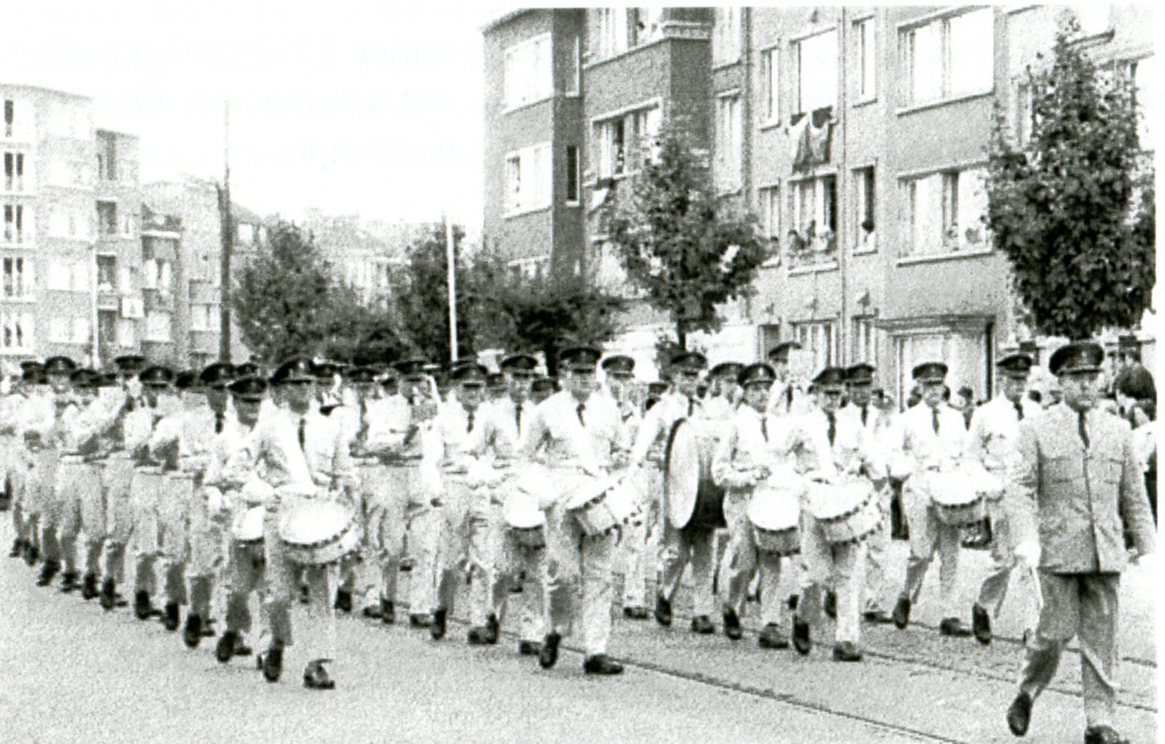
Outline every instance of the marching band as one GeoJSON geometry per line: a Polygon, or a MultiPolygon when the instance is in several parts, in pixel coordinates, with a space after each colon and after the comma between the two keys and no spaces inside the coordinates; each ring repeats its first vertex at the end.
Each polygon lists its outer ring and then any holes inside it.
{"type": "MultiPolygon", "coordinates": [[[[253,654],[265,680],[276,683],[293,655],[307,689],[334,689],[337,611],[390,625],[405,618],[441,641],[466,582],[470,645],[496,645],[508,617],[519,640],[517,652],[553,667],[564,635],[578,635],[588,675],[618,675],[624,667],[608,654],[614,602],[627,618],[670,626],[681,577],[691,583],[691,632],[716,633],[716,615],[728,640],[738,641],[749,597],[759,599],[759,647],[810,653],[825,613],[835,618],[833,660],[860,663],[862,621],[907,627],[931,560],[940,557],[941,634],[988,643],[1015,567],[1044,570],[1037,542],[1046,527],[1031,511],[1046,489],[1032,463],[1065,432],[1039,424],[1068,405],[1043,409],[1025,393],[1033,359],[1017,352],[998,359],[999,395],[966,419],[946,402],[946,364],[928,361],[913,368],[920,402],[895,415],[875,398],[873,366],[825,367],[809,379],[790,370],[796,342],[784,342],[758,364],[721,363],[709,371],[703,354],[684,351],[670,360],[664,383],[637,386],[634,359],[581,345],[560,352],[558,381],[538,376],[536,357],[518,353],[503,358],[495,374],[474,361],[455,364],[441,380],[425,358],[354,367],[293,357],[266,374],[255,365],[213,364],[200,371],[176,371],[135,356],[119,357],[109,373],[83,369],[64,356],[26,364],[0,403],[0,452],[15,538],[10,555],[40,567],[35,583],[98,600],[106,612],[125,605],[126,551],[134,551],[132,611],[143,621],[157,617],[191,649],[215,634],[214,655],[222,663],[253,654]],[[970,608],[971,628],[965,627],[957,579],[965,529],[990,522],[992,566],[970,608]],[[909,533],[909,560],[891,613],[887,559],[896,482],[909,533]],[[798,593],[786,602],[780,594],[782,572],[791,572],[798,593]],[[615,571],[623,575],[622,596],[615,598],[615,571]]],[[[1009,722],[1022,729],[1062,646],[1064,624],[1049,620],[1049,604],[1081,606],[1073,587],[1041,575],[1043,599],[1032,602],[1028,669],[1009,722]]],[[[1085,641],[1098,649],[1084,676],[1089,718],[1111,712],[1111,638],[1116,595],[1102,555],[1092,594],[1085,641]]],[[[1140,553],[1153,549],[1144,490],[1121,472],[1101,474],[1121,487],[1121,507],[1140,553]]],[[[1074,376],[1098,367],[1094,349],[1070,347],[1061,383],[1071,398],[1074,376]]],[[[1086,420],[1096,439],[1124,441],[1118,425],[1094,413],[1086,420]]]]}

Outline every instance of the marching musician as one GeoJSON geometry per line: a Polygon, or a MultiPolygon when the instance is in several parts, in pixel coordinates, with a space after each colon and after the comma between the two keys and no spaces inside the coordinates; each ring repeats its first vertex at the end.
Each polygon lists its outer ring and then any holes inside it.
{"type": "Polygon", "coordinates": [[[338,500],[349,505],[353,482],[348,449],[340,427],[317,408],[315,387],[319,374],[307,357],[293,357],[280,365],[272,375],[271,384],[282,389],[282,404],[261,420],[255,439],[255,470],[275,492],[264,522],[268,617],[271,628],[271,642],[259,663],[268,682],[278,682],[282,672],[284,650],[291,642],[292,622],[291,599],[298,589],[298,575],[303,572],[308,588],[308,601],[303,617],[297,621],[305,665],[303,679],[306,689],[334,689],[335,685],[324,665],[336,658],[336,619],[334,601],[340,577],[337,565],[300,567],[288,559],[279,530],[281,518],[294,518],[297,508],[315,499],[338,500]]]}
{"type": "MultiPolygon", "coordinates": [[[[801,547],[802,570],[800,576],[801,593],[794,618],[793,645],[800,654],[808,654],[812,647],[810,621],[817,617],[818,601],[831,580],[836,592],[836,625],[833,659],[845,662],[861,661],[860,636],[860,602],[866,556],[865,540],[833,545],[827,540],[816,515],[805,509],[802,516],[801,547]]],[[[796,454],[797,471],[808,480],[818,480],[838,486],[844,478],[868,479],[876,482],[885,478],[880,459],[875,456],[871,441],[857,418],[839,415],[840,403],[845,393],[846,369],[839,367],[826,367],[812,381],[817,407],[797,417],[786,446],[796,454]]]]}
{"type": "MultiPolygon", "coordinates": [[[[912,376],[922,393],[920,403],[908,409],[900,416],[894,432],[888,437],[888,448],[900,450],[911,459],[913,474],[906,482],[903,492],[903,505],[910,532],[910,549],[904,585],[893,612],[894,625],[900,629],[907,628],[912,604],[917,601],[925,576],[936,551],[940,561],[940,598],[943,614],[939,632],[944,636],[963,637],[972,635],[959,617],[957,586],[961,534],[959,528],[942,523],[920,476],[926,477],[951,472],[963,455],[966,433],[962,414],[944,402],[946,366],[943,362],[924,362],[913,367],[912,376]]],[[[941,480],[936,477],[929,482],[941,484],[941,480]]]]}
{"type": "Polygon", "coordinates": [[[791,352],[802,348],[797,341],[785,341],[779,343],[770,349],[767,355],[767,360],[774,370],[777,378],[771,390],[767,413],[780,416],[801,413],[808,403],[807,394],[802,383],[792,372],[790,361],[791,352]]]}
{"type": "Polygon", "coordinates": [[[546,535],[548,629],[538,659],[542,669],[556,665],[561,637],[571,626],[572,615],[579,614],[585,656],[584,673],[602,675],[620,674],[624,667],[606,654],[611,629],[612,569],[617,540],[613,531],[587,537],[565,507],[565,499],[574,491],[604,476],[616,462],[616,453],[626,446],[625,431],[617,408],[608,396],[596,390],[596,369],[601,353],[591,346],[575,346],[561,350],[559,371],[564,389],[539,404],[530,423],[530,432],[521,445],[521,456],[529,460],[541,453],[551,474],[554,500],[547,510],[546,535]],[[581,579],[581,611],[573,611],[573,597],[581,579]]]}
{"type": "MultiPolygon", "coordinates": [[[[336,402],[321,404],[321,412],[335,420],[340,429],[349,452],[353,454],[352,462],[357,484],[362,484],[365,469],[370,462],[355,456],[357,442],[363,431],[363,414],[366,397],[376,388],[373,379],[379,371],[374,368],[362,365],[358,366],[336,365],[336,386],[332,399],[336,402]]],[[[335,601],[336,609],[349,614],[353,608],[353,595],[357,585],[358,555],[342,561],[340,569],[341,578],[335,601]]],[[[359,485],[355,491],[357,513],[363,522],[364,513],[363,488],[359,485]]]]}
{"type": "MultiPolygon", "coordinates": [[[[693,587],[693,606],[692,633],[707,634],[715,632],[711,617],[715,604],[713,587],[715,567],[714,528],[694,525],[681,530],[675,528],[662,516],[663,566],[655,610],[655,619],[661,625],[670,627],[672,620],[672,602],[686,567],[691,564],[693,587]]],[[[702,353],[685,351],[674,355],[670,361],[670,372],[674,392],[665,395],[644,417],[631,452],[630,461],[632,469],[641,467],[653,445],[665,442],[676,422],[685,418],[697,425],[702,447],[709,428],[704,416],[703,404],[695,395],[701,372],[706,366],[706,359],[702,353]]]]}
{"type": "Polygon", "coordinates": [[[1064,649],[1074,636],[1079,639],[1086,728],[1084,744],[1118,744],[1126,741],[1113,728],[1116,710],[1115,677],[1119,660],[1117,641],[1120,575],[1128,560],[1123,533],[1128,530],[1138,562],[1155,551],[1155,529],[1127,423],[1095,410],[1104,355],[1103,347],[1091,341],[1074,341],[1054,351],[1048,368],[1059,380],[1064,400],[1038,416],[1026,417],[1020,427],[1015,488],[1008,491],[1016,558],[1038,575],[1043,604],[1036,633],[1028,640],[1018,693],[1006,714],[1011,733],[1022,737],[1028,729],[1033,702],[1052,681],[1064,649]]]}
{"type": "MultiPolygon", "coordinates": [[[[75,363],[67,357],[58,356],[45,360],[44,372],[49,388],[48,395],[38,401],[35,416],[26,430],[26,441],[38,452],[37,463],[36,513],[40,515],[40,545],[44,562],[37,582],[37,586],[48,586],[61,568],[62,548],[58,535],[58,530],[64,510],[63,500],[69,495],[58,490],[58,475],[62,450],[68,445],[69,431],[74,419],[80,414],[78,401],[71,391],[70,375],[77,369],[75,363]]],[[[63,588],[70,590],[76,586],[75,555],[68,553],[63,588]]]]}
{"type": "Polygon", "coordinates": [[[74,372],[73,383],[80,397],[81,413],[73,429],[76,455],[81,459],[78,476],[71,481],[63,481],[73,494],[66,505],[66,516],[62,523],[62,538],[71,545],[75,544],[79,531],[85,535],[85,571],[81,583],[82,597],[87,601],[98,596],[100,563],[106,532],[105,500],[102,488],[101,474],[103,468],[100,433],[104,403],[98,396],[102,376],[94,370],[85,369],[74,372]]]}
{"type": "MultiPolygon", "coordinates": [[[[233,405],[233,413],[229,410],[224,413],[221,430],[216,417],[215,433],[204,479],[207,518],[214,523],[235,522],[250,508],[264,506],[272,496],[270,486],[263,487],[255,470],[256,434],[268,384],[263,378],[253,376],[236,378],[227,386],[233,405]]],[[[225,630],[216,645],[215,654],[218,662],[227,663],[234,656],[248,656],[253,652],[245,639],[253,626],[249,603],[251,594],[264,591],[265,584],[264,546],[240,543],[232,537],[228,541],[223,579],[227,587],[225,630]]]]}
{"type": "Polygon", "coordinates": [[[365,446],[368,430],[368,409],[385,394],[378,380],[382,369],[372,365],[359,365],[348,371],[347,378],[352,396],[349,401],[332,413],[332,417],[338,420],[348,442],[357,483],[356,496],[356,511],[363,527],[359,558],[348,562],[345,568],[337,600],[337,609],[341,604],[340,597],[345,594],[357,596],[363,617],[377,620],[381,619],[382,602],[379,578],[371,574],[379,572],[379,512],[374,512],[372,493],[378,486],[383,467],[376,457],[367,452],[365,446]]]}
{"type": "Polygon", "coordinates": [[[736,408],[731,425],[717,447],[713,458],[712,473],[714,481],[726,489],[724,512],[728,526],[729,544],[720,568],[719,590],[723,609],[724,632],[732,641],[742,638],[741,616],[744,611],[750,581],[759,568],[761,632],[757,643],[761,648],[780,649],[789,647],[788,639],[781,627],[781,604],[779,594],[781,555],[759,551],[747,512],[756,485],[771,476],[776,464],[774,453],[779,421],[765,412],[770,390],[776,379],[775,371],[769,364],[759,363],[747,366],[740,372],[737,383],[743,390],[741,405],[736,408]]]}
{"type": "MultiPolygon", "coordinates": [[[[1022,421],[1040,412],[1039,405],[1026,399],[1026,385],[1033,363],[1030,357],[1020,352],[1003,356],[996,364],[1000,392],[994,399],[976,408],[972,416],[966,443],[966,459],[980,465],[999,479],[1003,489],[1007,488],[1017,466],[1019,429],[1022,421]]],[[[992,568],[982,583],[977,599],[972,608],[972,630],[979,643],[990,644],[992,637],[991,617],[997,617],[1002,607],[1015,560],[1005,498],[1002,490],[986,503],[990,523],[992,568]]]]}
{"type": "Polygon", "coordinates": [[[14,379],[0,409],[0,437],[5,454],[6,475],[11,497],[10,505],[14,531],[14,540],[10,557],[30,558],[37,540],[29,532],[26,495],[30,463],[29,454],[23,442],[24,411],[30,390],[39,374],[40,366],[37,362],[27,361],[22,363],[22,370],[19,380],[14,379]]]}
{"type": "Polygon", "coordinates": [[[708,373],[709,384],[709,391],[704,403],[706,415],[713,419],[726,420],[731,418],[740,399],[740,389],[738,381],[744,365],[738,362],[726,361],[714,365],[708,373]]]}
{"type": "Polygon", "coordinates": [[[891,540],[891,505],[893,493],[886,470],[889,462],[881,444],[892,420],[889,414],[875,403],[873,382],[876,367],[862,361],[846,369],[846,388],[848,401],[838,412],[838,416],[851,418],[850,424],[863,430],[866,441],[879,461],[882,477],[871,480],[881,506],[882,518],[878,529],[866,541],[866,562],[863,581],[865,589],[863,616],[865,620],[878,624],[890,624],[891,618],[885,604],[892,591],[887,580],[886,570],[891,540]]]}
{"type": "Polygon", "coordinates": [[[96,372],[86,368],[77,368],[68,377],[69,393],[65,404],[58,398],[58,420],[54,437],[58,447],[58,465],[53,494],[52,520],[57,526],[55,538],[64,568],[62,576],[62,592],[69,593],[81,586],[77,565],[77,542],[82,524],[82,510],[89,517],[91,532],[87,532],[87,566],[95,573],[101,550],[101,541],[90,538],[89,534],[99,535],[98,529],[104,529],[94,521],[94,517],[101,507],[100,483],[90,477],[94,473],[86,463],[82,449],[87,440],[86,427],[89,408],[95,397],[89,386],[96,372]]]}

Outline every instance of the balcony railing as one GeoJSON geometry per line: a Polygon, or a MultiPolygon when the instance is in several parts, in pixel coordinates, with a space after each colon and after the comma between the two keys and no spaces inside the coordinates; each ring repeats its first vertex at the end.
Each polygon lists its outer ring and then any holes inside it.
{"type": "Polygon", "coordinates": [[[790,231],[786,244],[787,264],[791,271],[802,268],[821,267],[836,264],[838,240],[836,234],[828,230],[824,232],[804,237],[795,231],[790,231]]]}

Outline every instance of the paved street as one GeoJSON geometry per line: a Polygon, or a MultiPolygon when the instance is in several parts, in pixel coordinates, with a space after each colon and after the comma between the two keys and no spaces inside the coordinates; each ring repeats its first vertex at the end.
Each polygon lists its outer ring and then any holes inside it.
{"type": "MultiPolygon", "coordinates": [[[[341,663],[333,665],[339,687],[334,693],[311,693],[300,687],[297,670],[288,668],[280,685],[267,685],[246,658],[222,667],[213,658],[210,642],[190,653],[157,623],[141,624],[126,609],[106,616],[96,604],[37,587],[25,564],[6,558],[0,564],[0,662],[10,675],[0,690],[0,728],[9,742],[202,741],[448,741],[462,737],[498,741],[979,742],[1013,741],[1002,719],[1020,660],[1018,602],[1011,602],[998,628],[1003,637],[986,649],[971,640],[942,639],[936,634],[935,587],[927,586],[910,630],[865,626],[866,662],[857,666],[830,662],[828,635],[809,657],[757,649],[753,633],[736,645],[721,636],[694,637],[681,619],[669,630],[618,619],[611,652],[629,666],[620,679],[584,678],[573,644],[551,673],[516,655],[512,636],[493,649],[471,649],[464,644],[464,625],[453,625],[448,640],[433,644],[425,633],[401,627],[385,628],[352,617],[340,620],[341,663]]],[[[1121,730],[1135,742],[1155,741],[1155,654],[1147,577],[1133,568],[1123,586],[1121,730]]],[[[1028,742],[1079,742],[1084,721],[1079,700],[1079,662],[1075,653],[1066,656],[1052,690],[1038,701],[1028,742]]],[[[969,552],[965,574],[982,572],[986,555],[969,552]]],[[[901,543],[894,554],[899,567],[905,555],[901,543]]],[[[9,545],[7,524],[0,534],[9,545]]]]}

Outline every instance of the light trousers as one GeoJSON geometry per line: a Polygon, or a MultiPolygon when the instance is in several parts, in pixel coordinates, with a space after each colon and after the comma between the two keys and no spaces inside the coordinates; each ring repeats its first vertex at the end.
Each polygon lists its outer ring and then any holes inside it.
{"type": "Polygon", "coordinates": [[[713,583],[715,567],[715,528],[686,528],[682,530],[675,529],[665,518],[663,532],[663,565],[660,590],[665,599],[672,600],[679,587],[685,568],[690,564],[693,587],[693,615],[712,615],[715,606],[713,583]]]}
{"type": "Polygon", "coordinates": [[[759,570],[760,607],[762,624],[781,624],[783,602],[779,592],[782,557],[774,553],[760,551],[757,546],[752,524],[747,515],[747,509],[752,497],[752,489],[731,489],[726,492],[724,511],[728,528],[729,542],[720,566],[718,584],[722,604],[743,616],[750,585],[759,570]]]}
{"type": "Polygon", "coordinates": [[[927,571],[936,552],[940,561],[940,601],[944,618],[958,618],[961,614],[957,593],[958,566],[961,547],[961,533],[958,527],[949,526],[940,521],[929,495],[913,487],[909,479],[903,489],[903,500],[910,533],[910,552],[907,564],[905,582],[902,593],[916,603],[927,571]]]}
{"type": "Polygon", "coordinates": [[[823,590],[831,586],[837,594],[837,623],[835,633],[835,643],[850,642],[856,644],[860,642],[860,616],[862,585],[862,575],[860,571],[866,560],[866,541],[843,544],[832,544],[827,541],[819,521],[807,511],[803,509],[801,524],[801,559],[802,569],[800,578],[801,594],[797,609],[797,618],[812,624],[820,623],[823,590]]]}

